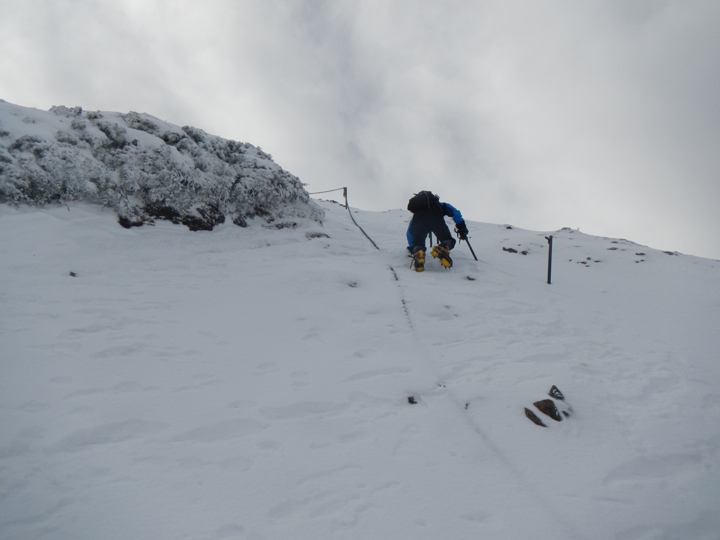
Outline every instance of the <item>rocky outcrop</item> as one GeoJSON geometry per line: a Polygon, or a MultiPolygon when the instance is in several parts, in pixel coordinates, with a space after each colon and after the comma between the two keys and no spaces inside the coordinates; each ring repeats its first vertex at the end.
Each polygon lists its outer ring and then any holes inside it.
{"type": "Polygon", "coordinates": [[[249,219],[258,218],[270,223],[298,219],[322,220],[323,212],[310,198],[299,179],[278,166],[269,154],[250,144],[223,139],[190,126],[179,127],[145,114],[130,112],[126,114],[85,111],[80,108],[54,107],[48,112],[16,106],[0,100],[0,203],[41,205],[74,201],[85,201],[113,208],[118,214],[120,224],[126,227],[136,226],[162,219],[185,225],[194,230],[209,230],[228,219],[240,226],[247,226],[249,219]]]}

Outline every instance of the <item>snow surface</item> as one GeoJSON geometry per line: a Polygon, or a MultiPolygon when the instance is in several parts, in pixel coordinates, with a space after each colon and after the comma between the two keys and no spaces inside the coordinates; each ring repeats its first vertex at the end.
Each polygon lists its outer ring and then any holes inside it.
{"type": "Polygon", "coordinates": [[[453,253],[456,266],[447,272],[430,258],[425,273],[412,272],[403,247],[408,212],[352,212],[381,250],[374,249],[341,205],[323,200],[324,224],[303,220],[298,228],[275,230],[254,219],[246,230],[227,223],[210,232],[195,232],[160,221],[153,227],[122,229],[113,212],[83,203],[37,209],[0,206],[0,539],[15,539],[429,539],[708,539],[720,539],[720,262],[665,253],[626,241],[588,236],[572,230],[554,231],[553,285],[546,284],[547,233],[469,222],[476,263],[463,243],[453,253]],[[552,384],[559,387],[573,411],[571,418],[539,428],[525,417],[523,409],[546,397],[552,384]]]}

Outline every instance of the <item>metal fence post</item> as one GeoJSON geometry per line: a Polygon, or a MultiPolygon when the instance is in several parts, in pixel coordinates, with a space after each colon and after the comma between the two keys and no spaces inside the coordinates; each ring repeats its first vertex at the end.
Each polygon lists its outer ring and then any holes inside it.
{"type": "Polygon", "coordinates": [[[547,280],[547,284],[551,284],[552,266],[552,256],[553,236],[551,235],[544,238],[548,241],[549,248],[548,255],[548,261],[547,280]]]}

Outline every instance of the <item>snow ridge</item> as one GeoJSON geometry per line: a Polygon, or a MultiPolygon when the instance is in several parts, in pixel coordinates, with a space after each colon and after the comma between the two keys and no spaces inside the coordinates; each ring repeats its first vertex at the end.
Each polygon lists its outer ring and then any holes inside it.
{"type": "Polygon", "coordinates": [[[55,106],[48,112],[16,106],[0,100],[0,203],[41,205],[81,201],[105,205],[117,211],[121,224],[127,228],[163,219],[186,225],[193,230],[211,230],[228,217],[239,226],[247,226],[247,219],[258,217],[281,227],[284,220],[304,218],[320,221],[324,213],[310,198],[299,179],[278,166],[269,155],[253,145],[224,139],[190,126],[177,127],[147,114],[85,111],[80,107],[55,106]]]}

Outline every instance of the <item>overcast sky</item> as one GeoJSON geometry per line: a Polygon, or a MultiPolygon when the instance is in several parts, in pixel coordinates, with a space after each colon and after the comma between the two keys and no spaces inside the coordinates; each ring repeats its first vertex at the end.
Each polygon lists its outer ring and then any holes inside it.
{"type": "Polygon", "coordinates": [[[45,110],[54,105],[81,106],[87,110],[146,112],[177,125],[193,125],[207,132],[262,147],[281,166],[300,178],[311,192],[347,186],[351,206],[369,210],[404,208],[410,195],[422,189],[433,189],[471,220],[505,224],[546,232],[568,226],[589,234],[624,238],[657,248],[720,259],[720,0],[137,0],[0,0],[0,99],[45,110]]]}

